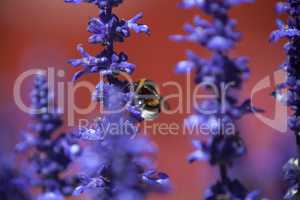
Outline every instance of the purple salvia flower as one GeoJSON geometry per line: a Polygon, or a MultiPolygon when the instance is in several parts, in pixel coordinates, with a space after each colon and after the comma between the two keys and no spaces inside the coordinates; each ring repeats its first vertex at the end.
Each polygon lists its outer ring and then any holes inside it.
{"type": "Polygon", "coordinates": [[[122,3],[122,0],[82,0],[84,1],[76,0],[65,0],[66,3],[78,3],[83,2],[90,3],[98,5],[101,11],[98,17],[94,17],[89,20],[88,26],[87,30],[93,34],[89,37],[88,41],[93,44],[100,44],[105,47],[102,52],[95,56],[90,56],[79,44],[77,48],[83,58],[81,59],[73,59],[68,62],[75,67],[80,65],[84,68],[75,74],[73,79],[76,80],[86,73],[93,73],[114,74],[121,72],[124,72],[129,74],[133,73],[136,66],[128,62],[128,56],[124,53],[119,54],[114,51],[113,47],[115,42],[122,42],[130,36],[131,30],[137,33],[141,33],[143,32],[149,34],[150,30],[147,25],[139,24],[138,21],[142,18],[143,14],[141,13],[126,21],[120,19],[112,13],[112,8],[122,3]]]}
{"type": "Polygon", "coordinates": [[[137,33],[139,33],[143,32],[148,34],[150,33],[150,29],[147,25],[139,24],[138,23],[139,20],[143,17],[143,13],[140,13],[138,14],[134,17],[131,19],[127,21],[127,27],[132,30],[133,30],[137,33]]]}
{"type": "Polygon", "coordinates": [[[61,199],[65,196],[71,195],[79,180],[76,176],[72,177],[64,177],[63,174],[74,160],[79,156],[81,149],[71,134],[63,133],[57,136],[56,132],[62,124],[60,113],[53,102],[53,96],[48,86],[48,83],[46,79],[43,75],[39,75],[35,78],[34,87],[32,91],[32,106],[33,111],[32,116],[35,122],[30,125],[30,133],[23,133],[23,140],[18,144],[16,145],[16,149],[19,153],[30,149],[31,154],[29,160],[29,161],[33,168],[31,184],[42,189],[42,193],[38,197],[39,200],[61,199]]]}
{"type": "MultiPolygon", "coordinates": [[[[299,24],[300,16],[300,0],[288,0],[285,2],[281,2],[277,3],[276,9],[279,14],[287,13],[289,17],[286,23],[279,19],[277,21],[278,30],[273,31],[270,37],[270,41],[277,41],[283,38],[287,38],[288,42],[284,45],[284,49],[286,53],[287,57],[286,61],[279,67],[283,70],[287,72],[287,78],[285,82],[278,85],[274,94],[277,100],[285,104],[293,110],[293,114],[289,117],[288,122],[289,127],[295,135],[298,150],[300,150],[300,137],[299,133],[300,129],[300,100],[299,96],[300,88],[300,75],[299,66],[300,58],[299,60],[300,52],[300,22],[299,24]]],[[[295,200],[300,198],[300,178],[299,151],[296,158],[291,158],[283,168],[284,172],[284,177],[288,183],[289,188],[284,198],[286,200],[295,200]]]]}
{"type": "Polygon", "coordinates": [[[3,155],[1,155],[0,166],[0,199],[3,200],[28,200],[32,199],[28,193],[27,194],[27,189],[28,189],[26,184],[27,180],[26,174],[22,174],[17,170],[13,166],[13,164],[7,161],[7,156],[2,161],[3,155]]]}
{"type": "MultiPolygon", "coordinates": [[[[156,153],[156,149],[147,138],[142,137],[138,128],[138,123],[144,120],[155,118],[159,114],[159,109],[147,110],[144,105],[144,99],[135,90],[145,83],[150,90],[155,90],[155,86],[153,86],[151,81],[143,80],[139,82],[132,83],[126,80],[119,80],[118,74],[122,73],[131,74],[135,71],[135,65],[128,62],[128,57],[124,52],[118,53],[113,49],[116,42],[122,42],[130,36],[131,31],[138,33],[150,33],[149,26],[138,23],[144,14],[140,13],[126,21],[118,18],[112,11],[113,7],[120,5],[122,0],[88,0],[76,1],[64,0],[68,3],[76,3],[85,2],[97,5],[100,9],[99,17],[91,18],[88,24],[88,31],[93,35],[89,38],[89,42],[93,44],[99,44],[104,47],[102,51],[94,57],[89,54],[79,44],[78,49],[83,58],[70,60],[70,64],[76,67],[80,65],[84,68],[74,75],[74,81],[86,73],[100,73],[105,78],[98,83],[93,94],[93,100],[102,104],[105,112],[97,119],[92,122],[93,126],[88,128],[81,126],[75,136],[92,144],[84,150],[81,159],[80,157],[83,174],[80,178],[80,183],[72,194],[76,196],[86,192],[91,192],[92,199],[103,200],[140,200],[145,199],[148,194],[152,192],[166,192],[170,186],[170,181],[168,176],[164,173],[156,171],[152,155],[156,153]]],[[[157,95],[152,98],[161,98],[157,95]]]]}
{"type": "Polygon", "coordinates": [[[205,124],[209,131],[210,137],[207,142],[201,142],[196,140],[192,142],[196,150],[188,158],[188,162],[201,161],[206,161],[214,166],[218,166],[220,170],[220,180],[214,185],[208,189],[204,196],[206,200],[226,199],[235,200],[249,200],[258,199],[258,192],[250,192],[237,180],[229,177],[228,170],[235,160],[245,155],[246,151],[245,145],[235,125],[237,120],[247,113],[260,112],[263,110],[253,107],[250,100],[245,100],[242,104],[238,104],[238,98],[233,95],[233,91],[241,88],[243,81],[249,77],[248,59],[244,57],[233,58],[229,57],[229,51],[234,47],[242,35],[236,29],[236,21],[229,18],[228,13],[229,9],[240,4],[252,2],[252,0],[226,0],[222,1],[216,0],[182,0],[181,8],[198,8],[213,18],[210,22],[198,16],[195,17],[193,24],[186,24],[184,28],[186,35],[175,35],[170,38],[175,41],[187,41],[196,43],[212,52],[212,56],[208,59],[203,58],[191,51],[187,51],[187,59],[179,62],[176,67],[176,72],[181,73],[189,73],[194,70],[196,74],[195,82],[198,84],[206,84],[213,87],[206,88],[213,92],[210,88],[216,88],[219,93],[216,98],[202,101],[197,106],[197,112],[186,119],[188,126],[194,127],[200,124],[205,124]],[[224,86],[228,86],[224,98],[219,92],[224,92],[224,86]],[[224,127],[231,127],[234,129],[224,129],[224,127]]]}
{"type": "MultiPolygon", "coordinates": [[[[170,183],[169,178],[166,174],[156,171],[153,162],[152,156],[144,156],[156,153],[156,148],[146,138],[139,136],[139,130],[136,125],[137,120],[134,116],[130,117],[128,111],[124,110],[102,116],[94,122],[93,128],[87,129],[86,128],[80,129],[77,135],[81,139],[93,142],[92,147],[84,151],[81,163],[85,163],[83,169],[87,175],[82,176],[80,185],[75,190],[73,194],[78,195],[84,192],[92,192],[94,198],[103,200],[114,199],[118,200],[123,198],[137,200],[144,199],[149,192],[164,192],[168,190],[170,183]],[[87,159],[91,154],[94,162],[92,163],[87,159]]],[[[123,107],[126,102],[124,99],[124,93],[119,90],[114,84],[100,82],[97,87],[98,90],[104,91],[101,99],[105,107],[106,111],[114,111],[123,107]]],[[[97,100],[100,98],[94,98],[97,100]]]]}

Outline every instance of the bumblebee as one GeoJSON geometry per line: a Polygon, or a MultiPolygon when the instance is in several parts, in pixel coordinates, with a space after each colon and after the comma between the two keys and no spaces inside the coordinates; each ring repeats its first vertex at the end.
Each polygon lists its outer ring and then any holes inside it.
{"type": "Polygon", "coordinates": [[[135,96],[134,101],[134,105],[139,108],[141,112],[141,117],[145,120],[149,120],[147,121],[153,120],[158,117],[158,116],[161,111],[163,104],[164,106],[164,101],[162,95],[161,97],[159,93],[156,85],[153,81],[145,79],[142,79],[134,83],[134,90],[135,96]]]}

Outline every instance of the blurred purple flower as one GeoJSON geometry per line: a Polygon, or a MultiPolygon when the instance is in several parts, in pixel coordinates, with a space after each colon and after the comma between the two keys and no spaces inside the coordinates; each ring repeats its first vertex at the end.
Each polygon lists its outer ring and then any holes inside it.
{"type": "Polygon", "coordinates": [[[248,98],[242,104],[238,104],[239,100],[234,94],[234,90],[241,88],[243,81],[249,77],[250,73],[248,66],[248,59],[245,57],[231,58],[229,52],[239,40],[241,35],[236,29],[236,21],[229,18],[228,12],[232,6],[236,6],[240,4],[253,2],[251,0],[183,0],[180,5],[184,8],[193,8],[195,6],[213,18],[210,22],[198,16],[194,18],[193,24],[186,24],[184,28],[186,35],[175,35],[170,38],[175,41],[190,41],[198,44],[212,52],[212,56],[208,59],[202,58],[191,51],[187,51],[187,59],[178,63],[176,67],[176,72],[181,73],[188,73],[194,70],[196,75],[195,82],[198,84],[207,85],[207,90],[211,92],[217,91],[216,98],[202,101],[196,107],[196,113],[187,118],[186,123],[191,128],[200,127],[205,125],[206,129],[210,135],[208,142],[201,142],[194,139],[193,144],[196,149],[188,158],[188,162],[201,161],[207,161],[212,165],[217,165],[220,169],[220,180],[205,193],[205,200],[226,199],[236,200],[245,199],[257,199],[257,192],[249,192],[240,182],[229,177],[228,170],[235,160],[246,154],[246,147],[235,125],[237,120],[247,113],[263,112],[263,110],[253,107],[251,102],[248,98]],[[224,91],[224,86],[227,87],[225,95],[219,93],[224,91]]]}
{"type": "Polygon", "coordinates": [[[34,87],[32,91],[32,107],[33,111],[32,116],[35,122],[30,125],[30,133],[25,133],[20,143],[16,145],[16,149],[18,152],[22,152],[26,150],[31,150],[29,161],[33,170],[31,184],[42,189],[42,192],[38,198],[39,200],[58,199],[57,195],[62,196],[60,197],[71,195],[78,181],[77,177],[64,177],[63,174],[72,162],[80,154],[81,149],[71,134],[63,133],[57,136],[55,134],[57,130],[62,124],[59,109],[54,106],[52,91],[48,86],[46,78],[42,75],[39,75],[35,78],[34,87]]]}
{"type": "MultiPolygon", "coordinates": [[[[299,70],[300,54],[300,26],[299,22],[300,16],[300,5],[298,0],[288,0],[285,2],[281,2],[277,3],[276,9],[279,14],[287,13],[288,17],[287,24],[278,18],[277,23],[278,30],[273,31],[270,37],[270,41],[277,41],[283,38],[287,38],[288,42],[284,45],[284,49],[286,53],[287,57],[284,63],[279,67],[283,70],[287,72],[287,78],[285,82],[280,84],[276,87],[275,96],[278,101],[283,102],[290,107],[293,112],[288,121],[288,125],[291,130],[295,134],[298,151],[299,154],[300,150],[300,137],[299,133],[300,129],[300,100],[299,96],[300,90],[300,74],[299,70]]],[[[299,168],[299,157],[297,158],[291,158],[288,162],[284,167],[284,176],[288,183],[288,189],[286,194],[284,198],[286,200],[295,200],[300,198],[300,190],[299,183],[300,185],[299,168]]]]}
{"type": "MultiPolygon", "coordinates": [[[[81,159],[85,160],[85,155],[93,155],[94,163],[84,164],[83,168],[86,175],[82,176],[81,183],[72,194],[79,195],[84,192],[91,192],[96,199],[114,199],[118,200],[126,197],[133,200],[140,199],[144,199],[149,192],[167,192],[171,184],[169,178],[166,174],[156,171],[152,156],[145,156],[156,153],[156,149],[146,138],[139,136],[139,130],[136,125],[136,121],[134,117],[128,116],[127,110],[105,115],[94,122],[93,128],[79,130],[77,137],[88,141],[93,142],[92,148],[86,149],[81,159]]],[[[124,105],[123,97],[115,85],[109,85],[110,89],[105,92],[103,97],[105,101],[110,102],[104,104],[106,110],[117,110],[124,105]]],[[[108,84],[100,83],[102,88],[108,84]]],[[[85,163],[90,161],[83,161],[80,163],[85,163]]]]}
{"type": "Polygon", "coordinates": [[[121,0],[97,0],[92,1],[65,1],[68,3],[75,3],[86,2],[96,4],[100,9],[100,13],[99,17],[90,19],[88,26],[88,31],[93,34],[88,41],[93,44],[101,44],[104,48],[101,53],[91,57],[79,44],[78,49],[83,58],[70,60],[70,64],[76,67],[80,65],[84,68],[73,76],[75,80],[87,73],[100,73],[105,77],[97,85],[93,94],[93,100],[103,105],[106,114],[103,114],[93,122],[91,127],[80,127],[74,136],[85,141],[92,143],[89,147],[84,149],[81,157],[79,158],[82,170],[82,174],[78,185],[72,195],[80,195],[85,192],[91,193],[92,199],[103,200],[138,200],[145,199],[150,192],[167,192],[170,187],[170,180],[167,174],[157,171],[154,164],[153,155],[156,150],[149,140],[139,135],[138,123],[144,120],[148,116],[144,116],[143,108],[140,104],[144,101],[139,100],[136,90],[139,86],[138,82],[132,83],[127,80],[120,80],[118,75],[123,72],[130,75],[135,71],[135,65],[128,62],[128,57],[124,52],[118,53],[113,49],[116,42],[122,42],[129,37],[131,31],[138,33],[150,33],[149,26],[138,23],[144,14],[140,13],[127,21],[121,20],[112,12],[113,7],[122,3],[121,0]]]}
{"type": "Polygon", "coordinates": [[[27,180],[26,176],[18,171],[12,164],[12,163],[8,162],[8,156],[6,155],[1,155],[0,166],[0,199],[3,200],[28,200],[32,199],[28,193],[28,189],[26,185],[27,180]]]}
{"type": "Polygon", "coordinates": [[[208,189],[205,194],[205,199],[210,200],[226,199],[231,200],[258,200],[260,195],[258,191],[248,192],[247,189],[237,180],[233,180],[225,184],[221,182],[219,182],[208,189]]]}

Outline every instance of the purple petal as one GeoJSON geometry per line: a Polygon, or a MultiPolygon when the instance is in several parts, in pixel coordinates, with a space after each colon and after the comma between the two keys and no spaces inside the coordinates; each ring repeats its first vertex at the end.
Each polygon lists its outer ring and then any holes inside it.
{"type": "Polygon", "coordinates": [[[128,27],[133,30],[137,33],[141,33],[142,32],[146,33],[150,33],[150,28],[146,25],[140,25],[132,23],[133,24],[128,24],[128,27]]]}
{"type": "Polygon", "coordinates": [[[95,35],[90,36],[88,40],[90,44],[91,43],[93,44],[98,43],[103,43],[104,41],[105,35],[103,34],[93,34],[95,35]]]}
{"type": "Polygon", "coordinates": [[[136,23],[143,17],[143,13],[140,13],[138,14],[129,20],[128,19],[127,24],[128,28],[133,30],[137,33],[145,32],[146,33],[150,33],[150,28],[146,25],[136,23]]]}
{"type": "Polygon", "coordinates": [[[209,27],[210,25],[208,21],[203,19],[199,16],[195,16],[194,19],[194,23],[196,26],[205,27],[209,27]]]}
{"type": "Polygon", "coordinates": [[[77,47],[77,49],[82,56],[85,57],[89,57],[90,55],[86,52],[82,46],[82,44],[78,44],[77,47]]]}
{"type": "Polygon", "coordinates": [[[76,67],[82,64],[82,60],[80,59],[72,59],[67,62],[74,67],[76,67]]]}
{"type": "Polygon", "coordinates": [[[223,37],[219,36],[216,36],[214,37],[208,42],[207,47],[213,50],[217,50],[222,51],[232,48],[233,44],[232,41],[229,40],[223,37]]]}
{"type": "Polygon", "coordinates": [[[195,66],[195,64],[191,61],[186,60],[184,61],[179,62],[176,66],[176,73],[180,73],[179,74],[183,73],[187,73],[192,71],[192,70],[195,66]]]}
{"type": "Polygon", "coordinates": [[[127,62],[122,62],[118,64],[117,67],[120,71],[123,71],[129,74],[132,74],[135,68],[135,65],[127,62]]]}
{"type": "Polygon", "coordinates": [[[64,0],[65,3],[72,3],[77,4],[81,3],[81,0],[64,0]]]}
{"type": "Polygon", "coordinates": [[[97,18],[93,18],[91,19],[90,20],[88,26],[88,31],[92,33],[99,33],[103,31],[104,29],[105,31],[105,26],[103,22],[99,19],[97,18]]]}
{"type": "Polygon", "coordinates": [[[80,138],[80,139],[92,141],[98,141],[102,139],[103,137],[103,135],[98,131],[94,129],[83,129],[78,132],[76,136],[80,138]]]}
{"type": "Polygon", "coordinates": [[[279,30],[280,28],[280,30],[285,28],[286,25],[282,20],[278,19],[277,18],[276,23],[279,30]]]}
{"type": "Polygon", "coordinates": [[[195,7],[200,7],[204,6],[206,0],[183,0],[182,3],[178,4],[180,5],[180,7],[187,9],[195,7]]]}
{"type": "Polygon", "coordinates": [[[227,0],[227,1],[231,6],[235,6],[246,3],[251,3],[255,1],[253,0],[227,0]]]}
{"type": "Polygon", "coordinates": [[[285,29],[277,30],[272,32],[270,37],[270,41],[273,42],[275,42],[282,38],[287,37],[291,37],[300,36],[300,31],[294,28],[287,28],[285,29]]]}
{"type": "Polygon", "coordinates": [[[153,170],[152,170],[145,172],[142,178],[144,184],[146,184],[152,190],[159,192],[165,192],[169,190],[170,188],[170,179],[168,175],[164,173],[161,172],[157,172],[153,170]]]}
{"type": "Polygon", "coordinates": [[[188,159],[189,163],[192,163],[196,161],[207,161],[209,159],[209,155],[201,149],[202,150],[197,150],[193,152],[193,153],[188,156],[188,159]]]}
{"type": "Polygon", "coordinates": [[[277,13],[281,14],[288,11],[290,8],[289,4],[284,2],[278,2],[276,5],[276,9],[277,13]]]}
{"type": "Polygon", "coordinates": [[[185,23],[183,27],[184,31],[186,31],[188,33],[193,33],[195,31],[195,27],[192,25],[188,23],[186,23],[186,25],[185,23]]]}
{"type": "Polygon", "coordinates": [[[72,81],[76,81],[77,80],[86,73],[87,73],[86,70],[82,70],[77,72],[76,72],[73,77],[72,81]]]}
{"type": "Polygon", "coordinates": [[[45,193],[41,195],[36,199],[38,200],[64,200],[64,198],[60,193],[52,192],[48,192],[46,193],[45,193]]]}
{"type": "Polygon", "coordinates": [[[176,34],[178,35],[171,35],[169,38],[170,40],[178,42],[182,41],[186,38],[182,35],[176,34]]]}

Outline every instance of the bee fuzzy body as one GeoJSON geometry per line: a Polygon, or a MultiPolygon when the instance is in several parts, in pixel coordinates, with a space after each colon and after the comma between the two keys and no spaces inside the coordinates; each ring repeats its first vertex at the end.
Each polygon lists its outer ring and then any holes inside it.
{"type": "Polygon", "coordinates": [[[134,89],[135,97],[134,104],[140,109],[142,118],[145,120],[153,120],[158,117],[159,113],[161,112],[162,102],[162,98],[159,93],[156,85],[153,81],[145,79],[142,79],[134,83],[134,89]]]}

